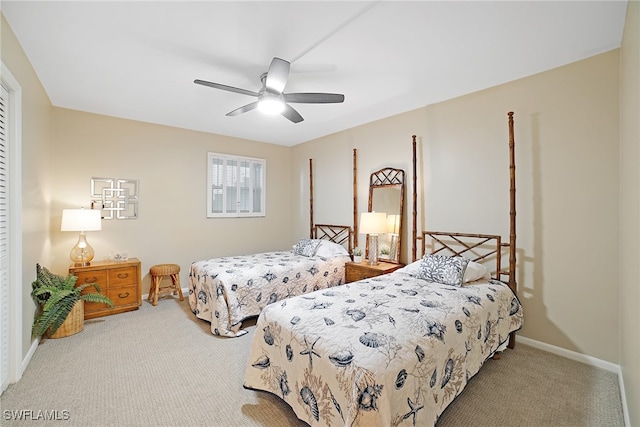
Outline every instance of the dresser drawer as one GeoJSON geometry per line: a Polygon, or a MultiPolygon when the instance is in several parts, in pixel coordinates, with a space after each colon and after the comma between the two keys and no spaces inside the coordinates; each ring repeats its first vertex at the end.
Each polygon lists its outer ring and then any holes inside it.
{"type": "Polygon", "coordinates": [[[110,308],[107,304],[90,302],[86,301],[84,303],[84,309],[85,315],[101,311],[110,308]]]}
{"type": "Polygon", "coordinates": [[[129,285],[133,285],[137,283],[137,269],[134,267],[127,267],[114,269],[108,271],[109,277],[109,287],[111,288],[124,286],[129,285]]]}
{"type": "MultiPolygon", "coordinates": [[[[109,307],[108,305],[101,303],[97,303],[86,301],[84,303],[84,308],[85,314],[95,312],[102,310],[108,309],[109,307]]],[[[97,293],[95,287],[90,286],[83,289],[82,294],[91,293],[97,293]]],[[[106,296],[107,292],[104,285],[100,286],[101,294],[106,296]]]]}
{"type": "MultiPolygon", "coordinates": [[[[74,273],[78,278],[76,282],[76,286],[87,284],[97,284],[103,291],[107,286],[108,282],[107,277],[107,272],[103,270],[101,271],[90,271],[74,273]]],[[[89,287],[85,289],[96,291],[93,287],[89,287]]]]}
{"type": "Polygon", "coordinates": [[[107,295],[112,301],[116,307],[138,303],[138,299],[137,286],[125,286],[127,287],[111,288],[109,289],[107,295]]]}

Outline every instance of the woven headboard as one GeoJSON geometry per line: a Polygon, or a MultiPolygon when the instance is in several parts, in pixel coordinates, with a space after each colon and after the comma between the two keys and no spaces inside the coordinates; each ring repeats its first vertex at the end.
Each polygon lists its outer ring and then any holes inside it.
{"type": "Polygon", "coordinates": [[[509,274],[508,269],[504,269],[503,264],[508,266],[508,262],[503,262],[503,257],[508,256],[508,244],[503,244],[501,235],[475,234],[467,233],[423,231],[420,240],[422,239],[420,256],[426,253],[453,256],[462,256],[473,261],[483,264],[487,267],[492,277],[498,280],[502,280],[501,277],[509,274]]]}
{"type": "Polygon", "coordinates": [[[327,240],[344,246],[348,251],[350,255],[352,251],[353,232],[351,226],[320,224],[316,224],[313,229],[313,238],[327,240]]]}

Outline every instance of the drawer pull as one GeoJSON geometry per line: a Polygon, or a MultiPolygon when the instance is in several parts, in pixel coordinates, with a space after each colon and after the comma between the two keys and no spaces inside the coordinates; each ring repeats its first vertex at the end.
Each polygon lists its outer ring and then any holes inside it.
{"type": "Polygon", "coordinates": [[[124,293],[126,294],[118,293],[118,297],[124,299],[122,298],[127,298],[130,294],[129,292],[124,293]]]}
{"type": "Polygon", "coordinates": [[[128,273],[118,273],[117,276],[120,279],[124,279],[130,276],[129,275],[128,273]]]}
{"type": "Polygon", "coordinates": [[[85,277],[84,279],[84,283],[94,283],[98,281],[97,277],[95,276],[91,278],[85,277]]]}

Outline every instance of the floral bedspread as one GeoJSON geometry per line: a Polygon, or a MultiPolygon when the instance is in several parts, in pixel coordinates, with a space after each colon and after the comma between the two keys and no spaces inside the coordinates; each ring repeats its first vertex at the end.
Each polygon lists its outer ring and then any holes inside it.
{"type": "Polygon", "coordinates": [[[263,308],[269,304],[294,296],[343,284],[345,275],[345,263],[351,260],[346,256],[325,257],[296,255],[291,252],[283,251],[240,256],[210,259],[191,263],[189,275],[189,301],[192,312],[199,318],[210,322],[212,334],[233,337],[240,336],[248,332],[241,329],[242,321],[250,317],[259,315],[263,308]]]}
{"type": "Polygon", "coordinates": [[[509,287],[501,282],[483,279],[459,287],[428,282],[400,272],[389,274],[285,300],[265,308],[258,319],[252,343],[244,380],[245,388],[268,391],[278,396],[292,407],[298,418],[313,426],[367,426],[434,425],[443,411],[463,389],[468,381],[508,338],[509,333],[519,329],[523,323],[523,311],[519,301],[509,287]]]}

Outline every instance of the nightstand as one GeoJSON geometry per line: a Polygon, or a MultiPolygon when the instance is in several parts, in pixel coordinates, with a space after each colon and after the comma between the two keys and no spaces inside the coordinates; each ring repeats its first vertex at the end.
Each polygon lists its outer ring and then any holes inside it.
{"type": "MultiPolygon", "coordinates": [[[[101,261],[93,262],[88,266],[80,267],[70,266],[69,273],[77,277],[76,286],[87,283],[99,285],[100,293],[110,298],[114,304],[114,308],[104,304],[85,301],[84,310],[84,318],[89,319],[138,309],[141,304],[141,262],[136,258],[129,258],[128,261],[117,262],[111,261],[101,261]]],[[[83,293],[96,291],[93,285],[83,289],[83,293]]]]}
{"type": "Polygon", "coordinates": [[[348,283],[360,280],[374,277],[389,273],[403,267],[403,264],[397,264],[384,262],[380,262],[375,265],[370,265],[368,260],[365,260],[359,263],[351,262],[346,263],[345,268],[346,283],[348,283]]]}

